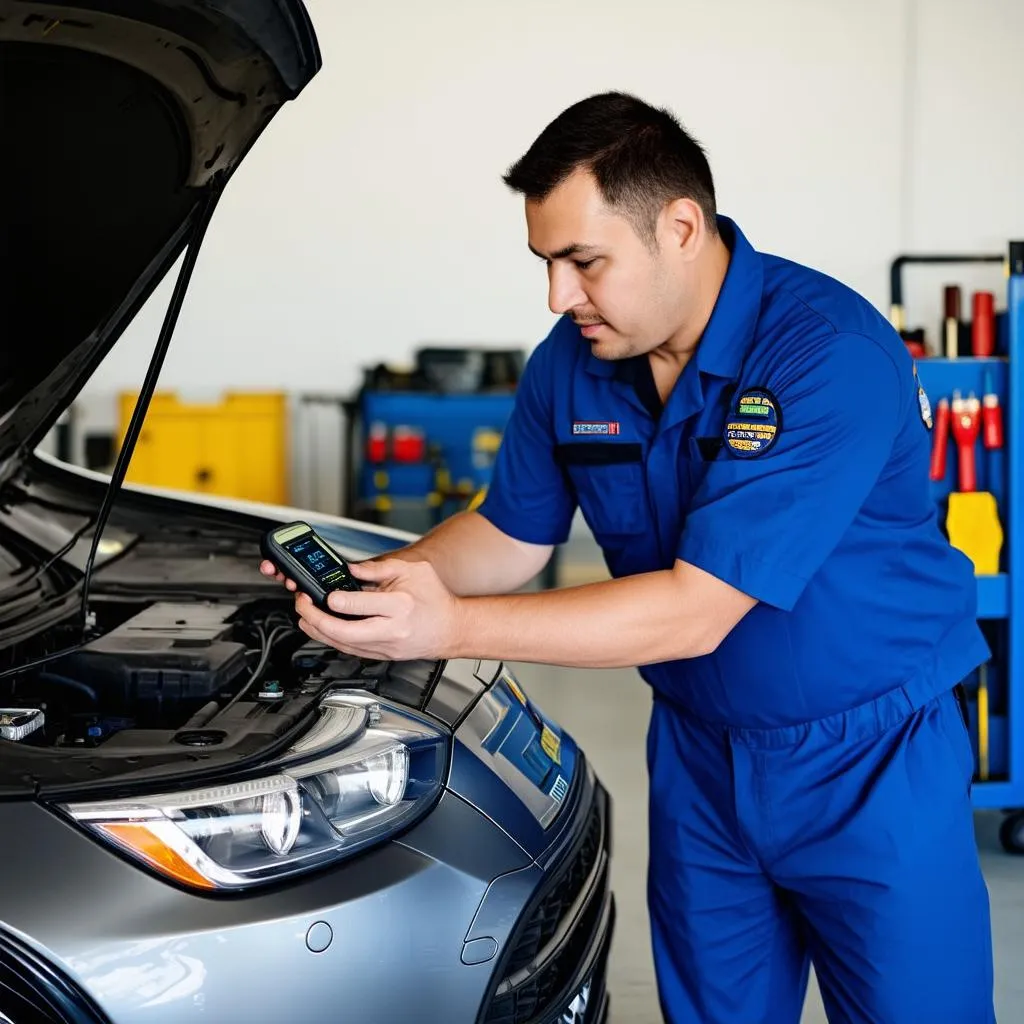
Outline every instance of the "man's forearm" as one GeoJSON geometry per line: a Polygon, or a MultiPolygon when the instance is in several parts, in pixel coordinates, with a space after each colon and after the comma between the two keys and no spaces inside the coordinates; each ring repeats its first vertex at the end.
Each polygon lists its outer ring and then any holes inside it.
{"type": "Polygon", "coordinates": [[[469,598],[460,602],[460,619],[454,656],[530,662],[586,668],[630,667],[709,654],[754,602],[690,566],[571,588],[532,594],[469,598]]]}
{"type": "Polygon", "coordinates": [[[381,556],[376,561],[394,558],[412,562],[428,561],[450,591],[458,596],[502,594],[518,589],[541,571],[550,556],[551,548],[517,541],[501,532],[480,514],[474,511],[459,513],[445,520],[415,543],[381,556]]]}

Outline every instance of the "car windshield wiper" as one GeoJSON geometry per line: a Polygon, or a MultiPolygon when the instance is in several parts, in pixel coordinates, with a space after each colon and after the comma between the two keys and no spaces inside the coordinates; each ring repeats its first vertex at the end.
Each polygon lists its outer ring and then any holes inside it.
{"type": "MultiPolygon", "coordinates": [[[[86,641],[90,624],[89,591],[92,572],[103,531],[123,482],[173,334],[202,243],[221,193],[220,184],[210,188],[193,216],[194,221],[185,250],[185,254],[144,381],[94,524],[91,546],[82,577],[69,589],[68,594],[81,587],[80,615],[81,635],[78,643],[25,664],[19,665],[0,673],[0,678],[18,674],[58,659],[76,650],[86,641]]],[[[75,537],[64,546],[69,551],[82,531],[76,531],[75,537]]],[[[47,568],[57,559],[56,555],[47,561],[47,568]]]]}

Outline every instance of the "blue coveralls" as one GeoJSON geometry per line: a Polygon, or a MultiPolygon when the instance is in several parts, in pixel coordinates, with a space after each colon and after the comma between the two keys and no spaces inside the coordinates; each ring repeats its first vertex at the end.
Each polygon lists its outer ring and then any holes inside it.
{"type": "Polygon", "coordinates": [[[928,486],[929,416],[911,359],[897,334],[867,301],[822,273],[755,251],[731,219],[718,222],[731,254],[727,278],[697,350],[662,408],[646,357],[615,362],[598,360],[571,320],[563,317],[529,359],[481,513],[510,536],[534,543],[563,543],[578,504],[614,576],[666,569],[682,558],[759,600],[713,654],[640,668],[655,695],[647,748],[650,783],[649,908],[662,1013],[671,1024],[788,1024],[799,1020],[812,957],[830,1021],[870,1024],[987,1024],[994,1020],[989,905],[975,844],[969,795],[974,757],[954,687],[990,655],[976,620],[976,587],[971,563],[942,536],[928,486]]]}

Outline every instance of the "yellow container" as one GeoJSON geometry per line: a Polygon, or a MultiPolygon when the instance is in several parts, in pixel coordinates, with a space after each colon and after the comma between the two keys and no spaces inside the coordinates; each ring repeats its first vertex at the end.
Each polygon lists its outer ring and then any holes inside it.
{"type": "MultiPolygon", "coordinates": [[[[283,393],[228,393],[217,403],[191,403],[181,401],[174,393],[158,392],[152,398],[130,465],[127,482],[276,504],[289,504],[287,441],[287,396],[283,393]]],[[[119,399],[119,446],[123,440],[139,394],[123,393],[119,399]]]]}

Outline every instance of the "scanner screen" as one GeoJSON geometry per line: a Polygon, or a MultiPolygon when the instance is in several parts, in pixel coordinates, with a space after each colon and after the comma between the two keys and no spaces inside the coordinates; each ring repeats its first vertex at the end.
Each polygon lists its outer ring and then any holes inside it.
{"type": "Polygon", "coordinates": [[[284,544],[285,549],[294,556],[325,590],[339,585],[347,579],[347,575],[337,558],[330,552],[313,536],[307,535],[284,544]]]}

